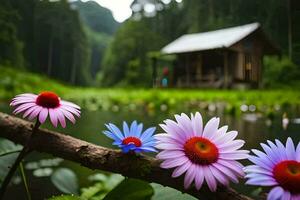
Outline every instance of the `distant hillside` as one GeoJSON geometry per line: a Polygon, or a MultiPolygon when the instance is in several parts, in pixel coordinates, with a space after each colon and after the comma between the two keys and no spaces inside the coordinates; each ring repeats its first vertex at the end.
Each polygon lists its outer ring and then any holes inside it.
{"type": "Polygon", "coordinates": [[[107,46],[112,39],[113,35],[119,26],[120,24],[114,20],[111,11],[101,6],[97,2],[91,1],[83,2],[79,0],[72,3],[73,7],[78,11],[81,19],[84,24],[84,29],[88,38],[90,46],[91,55],[90,62],[90,68],[92,77],[95,78],[95,76],[100,69],[103,56],[107,46]]]}
{"type": "Polygon", "coordinates": [[[82,2],[81,0],[72,3],[79,12],[81,18],[87,26],[91,28],[93,31],[101,33],[106,33],[110,35],[112,35],[117,29],[119,25],[119,23],[115,21],[112,15],[111,11],[101,6],[97,3],[93,1],[82,2]]]}

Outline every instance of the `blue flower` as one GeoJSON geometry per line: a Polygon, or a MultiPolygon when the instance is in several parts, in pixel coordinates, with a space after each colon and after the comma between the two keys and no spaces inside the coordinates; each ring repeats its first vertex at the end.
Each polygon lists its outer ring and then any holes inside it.
{"type": "Polygon", "coordinates": [[[155,148],[153,147],[156,145],[156,141],[153,135],[156,129],[155,127],[151,127],[147,129],[143,132],[143,124],[141,123],[139,124],[135,121],[133,121],[130,126],[130,129],[126,122],[123,122],[123,132],[115,125],[111,123],[104,125],[109,129],[103,132],[106,136],[114,140],[113,145],[115,145],[121,148],[124,153],[128,153],[130,151],[134,151],[135,153],[146,152],[157,152],[155,148]]]}

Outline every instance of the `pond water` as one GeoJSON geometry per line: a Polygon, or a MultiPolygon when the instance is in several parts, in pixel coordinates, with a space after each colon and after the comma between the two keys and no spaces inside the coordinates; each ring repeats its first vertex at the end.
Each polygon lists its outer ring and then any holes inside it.
{"type": "MultiPolygon", "coordinates": [[[[174,113],[163,112],[163,111],[153,113],[125,111],[120,112],[116,111],[94,111],[82,110],[82,116],[75,125],[68,123],[66,130],[60,128],[57,130],[77,138],[99,145],[112,148],[111,144],[111,140],[103,135],[102,132],[105,128],[104,123],[111,122],[120,125],[123,120],[128,121],[137,120],[144,123],[144,127],[157,126],[165,119],[169,118],[174,119],[173,115],[174,113]]],[[[259,148],[259,143],[264,142],[268,139],[273,140],[277,137],[283,141],[290,136],[295,142],[299,142],[300,136],[300,124],[296,123],[290,123],[285,131],[283,128],[282,123],[281,114],[276,115],[272,121],[258,114],[252,113],[242,114],[237,116],[225,115],[218,113],[204,111],[200,111],[204,117],[205,123],[210,117],[217,116],[221,117],[221,125],[229,124],[229,130],[237,130],[239,133],[238,138],[243,139],[246,141],[245,149],[255,148],[259,148]]],[[[32,170],[28,169],[26,170],[30,184],[30,189],[33,193],[34,199],[42,199],[51,195],[60,193],[51,183],[48,177],[39,177],[33,176],[32,170]]],[[[59,167],[67,167],[72,169],[77,175],[79,180],[80,186],[87,186],[89,183],[87,176],[96,172],[85,168],[77,164],[68,161],[64,161],[60,163],[59,167]]],[[[16,184],[9,188],[7,195],[7,199],[21,199],[25,198],[25,193],[22,184],[16,184]]],[[[25,164],[33,161],[37,161],[44,158],[52,158],[51,155],[38,153],[34,153],[26,158],[25,164]]],[[[243,184],[233,186],[246,194],[251,193],[256,187],[244,187],[243,184]]],[[[11,109],[2,105],[0,109],[1,112],[11,113],[11,109]]],[[[291,114],[294,118],[300,115],[296,110],[295,112],[291,114]]],[[[43,128],[54,129],[48,124],[44,124],[43,128]]],[[[184,112],[189,113],[188,109],[176,112],[179,113],[184,112]]],[[[297,120],[289,120],[292,122],[297,122],[297,120]]],[[[162,131],[159,127],[157,132],[162,131]]]]}

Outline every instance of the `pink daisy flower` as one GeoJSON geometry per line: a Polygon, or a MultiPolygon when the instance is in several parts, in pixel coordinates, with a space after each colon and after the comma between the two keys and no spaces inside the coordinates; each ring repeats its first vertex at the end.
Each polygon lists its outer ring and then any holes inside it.
{"type": "Polygon", "coordinates": [[[163,150],[156,157],[164,161],[160,164],[162,168],[175,168],[171,177],[177,177],[185,173],[184,182],[184,187],[187,188],[194,182],[197,189],[199,190],[205,181],[211,191],[216,191],[218,184],[227,186],[231,180],[236,183],[238,182],[238,177],[244,177],[243,167],[237,160],[248,158],[248,151],[244,150],[238,150],[246,143],[242,140],[234,140],[238,134],[237,131],[233,131],[227,132],[228,127],[224,126],[218,129],[220,118],[213,118],[208,121],[203,129],[202,115],[198,112],[194,116],[192,113],[190,118],[185,114],[175,115],[176,121],[167,119],[160,126],[167,133],[158,134],[156,135],[157,143],[156,147],[163,150]]]}
{"type": "Polygon", "coordinates": [[[65,118],[69,119],[73,124],[76,121],[74,115],[80,118],[80,107],[73,103],[61,100],[59,96],[52,92],[46,91],[42,92],[38,95],[28,93],[24,94],[17,95],[16,97],[11,100],[10,106],[16,107],[13,113],[16,114],[24,112],[23,117],[24,118],[28,117],[28,119],[32,120],[37,117],[40,123],[43,124],[46,120],[48,115],[53,126],[57,127],[58,121],[64,129],[66,126],[66,122],[65,118]]]}
{"type": "Polygon", "coordinates": [[[300,200],[300,143],[298,143],[296,149],[291,138],[288,138],[285,147],[279,140],[275,140],[275,143],[268,141],[268,145],[262,143],[261,145],[265,153],[255,149],[251,151],[257,156],[250,156],[248,159],[256,165],[251,165],[244,168],[245,172],[247,173],[246,177],[249,180],[245,183],[251,185],[265,186],[269,186],[273,187],[269,193],[267,199],[270,200],[300,200]]]}

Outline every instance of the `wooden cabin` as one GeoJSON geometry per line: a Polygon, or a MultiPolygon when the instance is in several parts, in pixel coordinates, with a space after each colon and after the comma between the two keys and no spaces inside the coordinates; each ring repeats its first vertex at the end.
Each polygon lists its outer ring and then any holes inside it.
{"type": "MultiPolygon", "coordinates": [[[[252,88],[260,87],[262,80],[262,59],[264,55],[271,54],[278,54],[278,48],[272,44],[263,31],[259,23],[254,23],[246,25],[207,32],[184,35],[164,47],[161,51],[163,55],[172,54],[177,56],[170,69],[169,80],[169,86],[174,87],[182,87],[233,88],[243,87],[252,88]]],[[[156,65],[153,69],[154,83],[156,86],[160,85],[156,71],[156,65]]]]}

